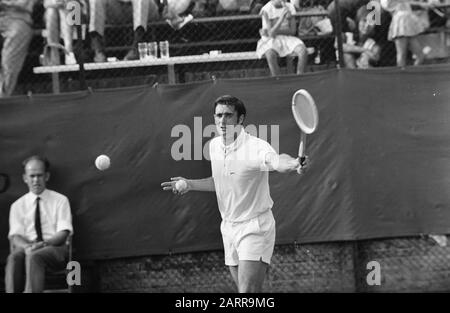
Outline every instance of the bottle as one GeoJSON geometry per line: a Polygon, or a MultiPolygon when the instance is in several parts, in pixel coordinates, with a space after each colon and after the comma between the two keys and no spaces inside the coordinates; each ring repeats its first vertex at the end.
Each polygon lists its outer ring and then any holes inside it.
{"type": "Polygon", "coordinates": [[[315,57],[314,62],[315,64],[319,64],[321,63],[321,59],[320,50],[319,48],[315,57]]]}

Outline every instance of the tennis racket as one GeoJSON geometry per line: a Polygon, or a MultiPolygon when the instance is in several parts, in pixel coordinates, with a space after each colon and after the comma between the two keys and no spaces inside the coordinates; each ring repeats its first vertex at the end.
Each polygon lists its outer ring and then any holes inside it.
{"type": "MultiPolygon", "coordinates": [[[[300,89],[295,92],[292,99],[292,110],[294,118],[299,127],[301,131],[300,141],[298,155],[300,160],[300,164],[303,165],[305,161],[306,139],[306,135],[312,134],[316,130],[318,125],[319,119],[318,111],[313,98],[306,90],[300,89]]],[[[301,166],[297,170],[300,174],[301,166]]]]}

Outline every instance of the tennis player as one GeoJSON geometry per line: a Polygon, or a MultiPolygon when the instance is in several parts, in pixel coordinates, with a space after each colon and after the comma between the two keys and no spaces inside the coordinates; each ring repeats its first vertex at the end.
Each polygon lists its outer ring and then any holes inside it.
{"type": "MultiPolygon", "coordinates": [[[[274,170],[283,173],[295,171],[300,167],[299,159],[285,154],[278,154],[269,143],[251,135],[245,131],[243,125],[246,114],[246,110],[242,101],[232,96],[226,95],[218,98],[214,104],[214,114],[215,122],[219,136],[212,139],[210,145],[210,151],[212,170],[212,177],[201,179],[186,179],[182,177],[173,177],[170,182],[165,182],[161,184],[164,190],[172,191],[177,194],[184,194],[189,191],[216,191],[218,206],[222,217],[221,230],[224,245],[225,263],[230,269],[231,274],[239,292],[261,292],[266,273],[273,253],[275,241],[275,221],[271,210],[273,203],[269,189],[268,172],[274,170]],[[179,191],[174,187],[178,179],[187,181],[187,187],[179,191]]],[[[301,168],[305,169],[308,162],[304,162],[301,168]]]]}

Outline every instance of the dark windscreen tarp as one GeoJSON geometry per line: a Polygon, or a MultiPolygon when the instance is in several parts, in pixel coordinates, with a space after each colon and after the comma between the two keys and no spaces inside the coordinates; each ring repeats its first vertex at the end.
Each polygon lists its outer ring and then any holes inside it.
{"type": "Polygon", "coordinates": [[[0,172],[10,176],[10,188],[0,195],[0,249],[7,252],[8,213],[11,203],[27,191],[21,177],[21,160],[32,154],[45,154],[53,164],[49,188],[67,195],[71,201],[75,231],[74,244],[78,256],[89,259],[199,251],[222,248],[219,226],[220,218],[214,193],[193,192],[181,197],[161,190],[160,183],[172,177],[203,178],[211,175],[210,163],[203,151],[213,134],[213,100],[222,94],[231,94],[241,98],[247,106],[246,124],[282,152],[294,155],[298,152],[299,130],[292,117],[290,105],[292,94],[299,88],[307,89],[314,97],[319,108],[320,120],[318,131],[308,137],[307,153],[313,161],[306,175],[270,173],[271,194],[275,203],[273,209],[277,224],[277,243],[334,241],[450,232],[450,67],[427,67],[404,70],[388,69],[365,71],[336,70],[292,77],[218,81],[171,86],[143,87],[50,96],[20,97],[0,100],[0,172]],[[94,159],[101,154],[108,154],[113,162],[110,169],[101,173],[94,167],[94,159]]]}

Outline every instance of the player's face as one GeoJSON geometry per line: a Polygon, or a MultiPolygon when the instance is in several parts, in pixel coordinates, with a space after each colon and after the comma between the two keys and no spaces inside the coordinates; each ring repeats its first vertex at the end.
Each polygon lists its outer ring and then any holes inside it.
{"type": "Polygon", "coordinates": [[[216,106],[214,115],[216,127],[219,135],[224,137],[228,134],[233,135],[233,132],[237,131],[236,128],[237,125],[241,125],[243,121],[243,116],[238,118],[237,112],[235,110],[233,106],[223,105],[220,104],[216,106]]]}
{"type": "Polygon", "coordinates": [[[30,160],[25,167],[25,172],[23,175],[23,179],[26,184],[31,192],[37,195],[41,194],[45,190],[46,186],[46,182],[48,181],[49,177],[49,173],[45,172],[45,168],[44,164],[40,161],[36,160],[30,160]]]}

